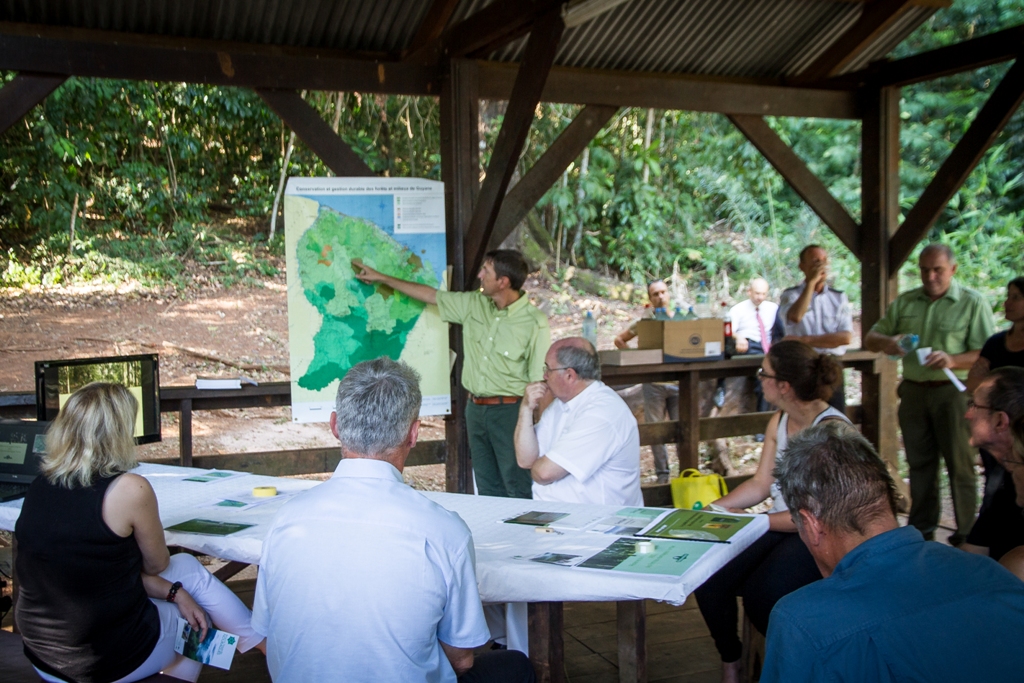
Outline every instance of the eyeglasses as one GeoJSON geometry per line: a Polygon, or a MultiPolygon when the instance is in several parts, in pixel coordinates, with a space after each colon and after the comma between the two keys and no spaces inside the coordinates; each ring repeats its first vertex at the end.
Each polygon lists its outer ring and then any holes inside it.
{"type": "Polygon", "coordinates": [[[968,399],[967,404],[968,409],[995,411],[995,409],[990,406],[987,406],[976,403],[973,399],[968,399]]]}
{"type": "Polygon", "coordinates": [[[545,364],[543,367],[543,371],[545,375],[554,372],[563,370],[572,369],[569,367],[562,367],[550,368],[545,364]]]}
{"type": "Polygon", "coordinates": [[[778,380],[777,376],[768,374],[765,372],[763,368],[759,368],[757,372],[757,377],[760,379],[769,379],[778,380]]]}

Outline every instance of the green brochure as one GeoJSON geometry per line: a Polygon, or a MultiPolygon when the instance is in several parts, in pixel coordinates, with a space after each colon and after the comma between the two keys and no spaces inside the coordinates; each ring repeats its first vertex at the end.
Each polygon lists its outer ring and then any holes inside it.
{"type": "Polygon", "coordinates": [[[166,528],[167,531],[173,531],[203,535],[224,536],[255,526],[251,524],[233,523],[202,519],[193,519],[166,528]]]}
{"type": "Polygon", "coordinates": [[[673,576],[680,576],[694,564],[710,547],[709,545],[676,541],[638,541],[628,538],[619,538],[605,549],[576,566],[584,568],[621,571],[634,573],[673,576]],[[648,552],[638,552],[638,543],[650,544],[648,552]]]}
{"type": "Polygon", "coordinates": [[[645,537],[727,543],[737,532],[751,522],[754,517],[747,515],[734,515],[717,512],[679,509],[666,513],[644,529],[637,535],[645,537]]]}

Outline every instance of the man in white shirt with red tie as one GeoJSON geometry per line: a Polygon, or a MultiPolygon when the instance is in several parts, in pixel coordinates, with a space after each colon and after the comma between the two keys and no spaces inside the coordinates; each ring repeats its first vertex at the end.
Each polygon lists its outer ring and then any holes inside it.
{"type": "Polygon", "coordinates": [[[730,313],[737,352],[743,354],[756,354],[767,353],[772,342],[771,331],[775,322],[779,306],[775,303],[767,300],[769,289],[767,281],[761,277],[750,280],[748,288],[748,299],[743,301],[732,307],[730,313]]]}

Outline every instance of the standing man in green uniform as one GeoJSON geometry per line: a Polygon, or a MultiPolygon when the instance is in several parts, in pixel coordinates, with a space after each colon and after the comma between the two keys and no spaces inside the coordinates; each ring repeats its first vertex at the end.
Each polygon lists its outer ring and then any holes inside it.
{"type": "Polygon", "coordinates": [[[517,250],[496,250],[488,253],[478,274],[481,290],[470,292],[449,292],[387,276],[353,260],[356,277],[364,282],[379,282],[425,303],[438,305],[441,319],[464,326],[464,359],[462,385],[470,394],[466,417],[469,444],[478,491],[481,495],[532,498],[532,480],[530,472],[517,466],[513,438],[520,403],[527,383],[543,381],[545,356],[550,345],[550,330],[547,317],[530,303],[522,287],[528,273],[527,262],[517,250]]]}
{"type": "Polygon", "coordinates": [[[923,286],[899,295],[864,339],[864,348],[902,357],[904,379],[899,388],[900,404],[898,415],[910,472],[911,508],[908,521],[923,533],[926,539],[932,539],[940,516],[939,485],[939,456],[945,461],[950,483],[957,528],[950,538],[950,544],[958,545],[965,540],[973,525],[977,502],[974,450],[969,445],[969,431],[965,418],[968,397],[956,388],[943,371],[947,367],[963,380],[979,355],[980,350],[994,329],[991,309],[980,294],[953,281],[957,266],[955,255],[946,245],[931,244],[921,252],[919,264],[923,286]],[[906,334],[919,334],[919,347],[933,349],[921,365],[915,352],[906,354],[898,343],[906,334]]]}

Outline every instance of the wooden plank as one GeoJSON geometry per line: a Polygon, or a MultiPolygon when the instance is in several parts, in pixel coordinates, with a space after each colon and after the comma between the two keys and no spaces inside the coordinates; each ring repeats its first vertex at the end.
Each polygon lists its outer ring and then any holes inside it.
{"type": "Polygon", "coordinates": [[[480,192],[466,236],[466,270],[464,282],[467,288],[471,286],[482,263],[504,197],[525,143],[548,72],[551,68],[564,27],[558,7],[537,18],[534,23],[524,52],[522,68],[518,73],[480,192]]]}
{"type": "Polygon", "coordinates": [[[632,600],[616,602],[619,679],[620,683],[647,683],[647,664],[646,611],[644,600],[632,600]]]}
{"type": "Polygon", "coordinates": [[[362,177],[376,175],[321,117],[315,109],[303,100],[299,94],[293,90],[256,89],[256,91],[265,102],[328,167],[336,175],[341,177],[352,176],[362,177]]]}
{"type": "MultiPolygon", "coordinates": [[[[620,72],[608,70],[553,67],[542,92],[542,102],[585,104],[738,114],[853,119],[859,117],[856,95],[852,90],[810,88],[786,86],[777,81],[741,81],[733,79],[643,72],[620,72]]],[[[480,97],[486,99],[508,100],[519,66],[513,63],[480,62],[480,97]]]]}
{"type": "Polygon", "coordinates": [[[1024,99],[1024,59],[1018,59],[1008,71],[949,156],[891,239],[889,247],[889,271],[895,273],[910,254],[913,249],[935,223],[950,200],[963,183],[1024,99]]]}
{"type": "Polygon", "coordinates": [[[856,257],[860,258],[860,238],[859,227],[849,213],[833,196],[822,182],[768,124],[761,116],[731,115],[730,119],[783,177],[798,194],[856,257]]]}
{"type": "Polygon", "coordinates": [[[700,407],[699,374],[691,372],[679,379],[679,395],[678,412],[680,424],[680,433],[677,445],[677,455],[679,462],[679,472],[692,468],[699,468],[700,420],[700,407]]]}
{"type": "Polygon", "coordinates": [[[40,103],[66,80],[66,76],[47,74],[18,73],[13,79],[0,89],[0,135],[4,132],[40,103]]]}
{"type": "MultiPolygon", "coordinates": [[[[899,215],[900,101],[900,88],[868,86],[864,93],[864,117],[862,129],[862,329],[867,330],[879,320],[898,293],[898,272],[889,270],[889,241],[896,229],[899,215]]],[[[880,355],[873,365],[862,372],[861,432],[872,442],[887,465],[905,500],[909,491],[898,471],[898,450],[896,380],[896,364],[880,355]]]]}
{"type": "Polygon", "coordinates": [[[403,58],[416,53],[437,41],[441,36],[447,24],[458,5],[460,0],[433,0],[409,45],[403,52],[403,58]]]}
{"type": "Polygon", "coordinates": [[[387,61],[388,56],[367,54],[355,55],[343,51],[290,48],[221,41],[187,39],[84,29],[75,29],[0,21],[0,69],[98,78],[179,82],[272,89],[300,89],[415,95],[438,95],[439,81],[436,65],[387,61]]]}
{"type": "Polygon", "coordinates": [[[180,402],[179,423],[179,464],[184,467],[189,467],[193,466],[192,418],[192,403],[191,399],[185,399],[180,402]]]}
{"type": "MultiPolygon", "coordinates": [[[[465,235],[471,219],[479,182],[478,109],[479,105],[477,64],[468,60],[450,60],[442,85],[440,103],[440,125],[442,176],[445,186],[447,260],[453,272],[448,286],[455,291],[462,291],[465,278],[465,235]]],[[[452,412],[445,420],[447,447],[446,490],[451,492],[473,493],[472,469],[465,422],[467,395],[461,384],[463,365],[463,331],[460,325],[450,325],[449,330],[450,349],[455,353],[456,361],[450,377],[452,412]]]]}
{"type": "Polygon", "coordinates": [[[564,0],[496,0],[445,31],[440,39],[440,52],[450,59],[476,54],[485,54],[530,32],[540,18],[550,16],[553,10],[560,25],[562,21],[559,8],[564,0]]]}
{"type": "Polygon", "coordinates": [[[912,4],[911,0],[876,0],[866,3],[858,20],[834,42],[811,64],[798,74],[793,82],[802,83],[815,82],[825,79],[841,70],[875,42],[899,17],[912,4]]]}
{"type": "Polygon", "coordinates": [[[774,412],[755,412],[724,417],[710,418],[700,418],[700,441],[708,441],[723,438],[763,433],[774,412]]]}
{"type": "MultiPolygon", "coordinates": [[[[239,471],[270,476],[285,476],[331,472],[336,468],[341,459],[340,446],[339,447],[317,448],[230,454],[198,455],[192,457],[192,466],[205,469],[219,469],[239,471]]],[[[406,462],[406,467],[445,463],[447,455],[447,442],[443,440],[421,440],[411,451],[406,462]]]]}
{"type": "Polygon", "coordinates": [[[615,106],[591,105],[583,109],[503,199],[487,249],[497,249],[500,245],[561,176],[565,170],[583,151],[618,110],[615,106]]]}
{"type": "Polygon", "coordinates": [[[870,82],[877,86],[901,86],[935,79],[1015,59],[1021,52],[1021,47],[1024,43],[1024,26],[1017,26],[890,62],[881,61],[874,63],[865,69],[834,78],[830,82],[839,85],[853,85],[870,82]]]}
{"type": "Polygon", "coordinates": [[[566,681],[564,669],[563,614],[563,604],[559,602],[528,603],[529,653],[530,659],[534,666],[537,683],[562,683],[566,681]]]}
{"type": "Polygon", "coordinates": [[[242,571],[249,566],[249,563],[236,561],[230,561],[212,574],[220,581],[224,582],[242,571]]]}

